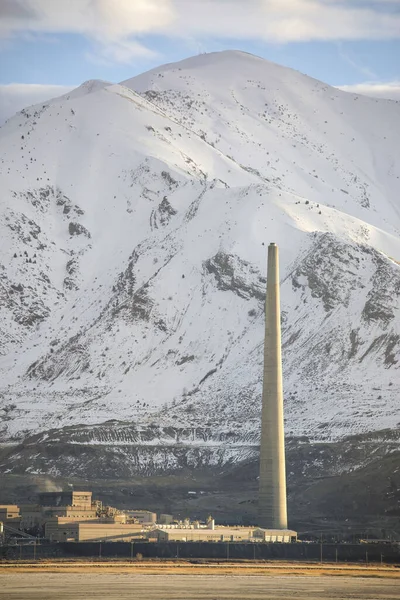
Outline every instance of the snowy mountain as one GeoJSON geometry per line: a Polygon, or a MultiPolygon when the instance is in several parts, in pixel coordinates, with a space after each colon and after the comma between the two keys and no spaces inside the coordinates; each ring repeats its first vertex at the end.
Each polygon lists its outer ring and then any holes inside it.
{"type": "Polygon", "coordinates": [[[286,428],[288,439],[335,443],[345,438],[399,427],[400,349],[400,223],[398,134],[400,129],[400,103],[348,94],[294,71],[238,51],[202,55],[156,69],[118,85],[91,80],[69,94],[19,112],[0,129],[1,207],[0,323],[1,441],[10,448],[2,462],[3,473],[87,474],[87,449],[114,456],[113,472],[147,473],[256,460],[259,435],[266,265],[266,247],[271,240],[280,246],[286,428]],[[60,456],[55,449],[60,442],[67,445],[60,456]]]}

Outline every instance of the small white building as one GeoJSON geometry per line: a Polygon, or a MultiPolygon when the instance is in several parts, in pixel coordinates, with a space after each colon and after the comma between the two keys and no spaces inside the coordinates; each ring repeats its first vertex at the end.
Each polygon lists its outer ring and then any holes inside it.
{"type": "Polygon", "coordinates": [[[270,529],[258,528],[254,530],[254,538],[258,541],[274,543],[278,542],[283,543],[289,543],[297,541],[297,532],[290,530],[280,530],[270,529]]]}
{"type": "Polygon", "coordinates": [[[239,527],[235,528],[222,527],[213,529],[204,527],[202,528],[171,528],[167,529],[161,528],[156,528],[148,533],[148,538],[156,538],[158,542],[165,541],[180,541],[189,542],[187,541],[224,542],[245,541],[252,538],[254,528],[239,527]]]}
{"type": "Polygon", "coordinates": [[[297,539],[297,532],[290,530],[270,530],[254,527],[220,527],[216,526],[213,529],[204,527],[196,528],[155,528],[147,533],[148,538],[155,539],[160,542],[177,541],[192,542],[196,541],[211,542],[253,542],[258,543],[268,542],[272,543],[276,542],[287,543],[295,542],[297,539]]]}

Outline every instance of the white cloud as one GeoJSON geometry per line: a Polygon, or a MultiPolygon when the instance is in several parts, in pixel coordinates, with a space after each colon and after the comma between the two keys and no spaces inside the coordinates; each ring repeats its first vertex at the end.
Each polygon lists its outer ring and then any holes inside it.
{"type": "Polygon", "coordinates": [[[52,85],[30,84],[11,83],[13,84],[0,85],[0,126],[7,119],[12,116],[17,112],[28,106],[42,102],[69,92],[74,86],[52,85]]]}
{"type": "Polygon", "coordinates": [[[220,38],[256,39],[271,42],[327,40],[391,39],[400,37],[400,14],[396,9],[400,4],[397,0],[295,0],[36,0],[0,0],[0,33],[5,37],[19,36],[23,33],[81,33],[93,40],[102,55],[110,60],[125,62],[134,56],[143,56],[147,53],[139,38],[151,34],[199,39],[220,38]]]}
{"type": "Polygon", "coordinates": [[[158,57],[157,53],[149,49],[135,40],[123,40],[112,42],[106,44],[102,43],[95,43],[92,51],[86,53],[86,58],[96,64],[100,64],[109,66],[114,63],[121,63],[130,64],[134,58],[139,58],[154,59],[158,57]]]}
{"type": "Polygon", "coordinates": [[[199,0],[191,2],[176,0],[175,5],[183,9],[178,12],[178,29],[184,26],[193,34],[213,35],[219,37],[257,38],[265,41],[280,42],[326,40],[366,39],[400,37],[400,15],[389,14],[385,11],[364,7],[354,8],[355,4],[353,0],[245,0],[199,0]]]}
{"type": "Polygon", "coordinates": [[[383,98],[395,100],[400,100],[400,81],[394,81],[390,82],[366,82],[358,84],[337,86],[339,89],[357,94],[361,94],[373,97],[383,98]]]}
{"type": "Polygon", "coordinates": [[[171,0],[23,0],[2,0],[0,7],[0,29],[5,34],[26,30],[34,32],[64,32],[84,33],[92,36],[97,39],[101,37],[111,40],[134,34],[148,33],[166,25],[174,18],[170,8],[171,0]]]}

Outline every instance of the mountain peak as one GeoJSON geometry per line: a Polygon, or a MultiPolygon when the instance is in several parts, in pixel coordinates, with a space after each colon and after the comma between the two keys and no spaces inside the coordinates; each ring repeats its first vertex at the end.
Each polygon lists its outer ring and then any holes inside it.
{"type": "MultiPolygon", "coordinates": [[[[105,444],[125,452],[127,440],[145,452],[128,468],[167,468],[176,461],[168,448],[186,445],[188,461],[208,455],[214,465],[255,456],[259,430],[267,243],[273,238],[280,247],[282,283],[282,315],[287,431],[293,437],[306,435],[319,442],[394,426],[399,392],[400,339],[399,314],[400,268],[400,247],[398,131],[400,122],[399,106],[378,100],[354,96],[250,54],[235,50],[201,55],[158,68],[125,82],[126,88],[97,80],[86,82],[61,100],[22,113],[0,131],[0,235],[3,259],[0,268],[0,441],[24,440],[29,433],[47,432],[69,443],[105,444]],[[157,450],[157,445],[166,449],[162,460],[157,450]]],[[[49,465],[29,456],[30,471],[49,465]]],[[[76,461],[74,448],[71,460],[61,447],[67,470],[76,461]]],[[[18,456],[2,468],[21,469],[18,456]]],[[[25,446],[37,456],[38,440],[25,446]]]]}
{"type": "Polygon", "coordinates": [[[84,82],[79,86],[73,90],[69,93],[63,96],[64,99],[65,97],[72,98],[77,98],[83,96],[87,94],[94,93],[103,89],[109,86],[113,85],[113,83],[103,80],[96,79],[92,79],[84,82]]]}
{"type": "Polygon", "coordinates": [[[186,88],[196,80],[203,83],[203,87],[221,89],[227,86],[232,87],[242,86],[253,81],[257,81],[261,87],[277,88],[281,85],[315,87],[322,86],[326,88],[331,87],[323,83],[288,67],[283,66],[256,55],[239,50],[225,50],[218,52],[206,53],[193,56],[175,63],[166,64],[148,71],[140,75],[124,81],[121,84],[140,93],[150,89],[163,89],[166,82],[162,80],[168,78],[168,85],[172,88],[186,88]]]}

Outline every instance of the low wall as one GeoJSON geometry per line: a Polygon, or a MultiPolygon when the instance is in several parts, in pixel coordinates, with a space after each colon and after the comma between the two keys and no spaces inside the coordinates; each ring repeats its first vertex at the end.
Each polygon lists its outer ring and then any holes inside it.
{"type": "Polygon", "coordinates": [[[297,543],[289,544],[247,543],[171,542],[157,543],[135,542],[131,543],[123,542],[64,542],[37,545],[7,546],[0,547],[0,558],[4,560],[30,560],[46,558],[109,558],[130,559],[140,555],[145,558],[177,559],[238,559],[261,560],[319,561],[328,562],[349,562],[400,563],[400,544],[322,544],[313,544],[297,543]]]}

